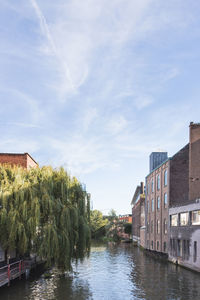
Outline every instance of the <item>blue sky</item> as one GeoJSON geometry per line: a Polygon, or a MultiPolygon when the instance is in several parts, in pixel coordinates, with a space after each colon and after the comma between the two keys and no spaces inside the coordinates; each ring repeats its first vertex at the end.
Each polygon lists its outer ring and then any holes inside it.
{"type": "Polygon", "coordinates": [[[29,152],[41,165],[63,166],[87,185],[87,189],[92,195],[93,207],[106,213],[112,208],[122,214],[131,212],[130,202],[137,184],[144,179],[148,172],[149,164],[149,154],[153,151],[160,149],[166,150],[171,156],[188,142],[188,127],[190,121],[200,122],[200,2],[195,0],[108,0],[59,0],[55,1],[45,0],[0,0],[0,152],[29,152]]]}

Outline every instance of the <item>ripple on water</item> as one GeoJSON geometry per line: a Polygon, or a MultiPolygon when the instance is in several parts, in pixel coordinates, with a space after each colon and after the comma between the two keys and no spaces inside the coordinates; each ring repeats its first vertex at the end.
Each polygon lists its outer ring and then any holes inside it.
{"type": "Polygon", "coordinates": [[[10,288],[1,288],[0,299],[5,300],[56,300],[84,300],[88,299],[97,300],[130,300],[134,299],[163,300],[200,300],[200,275],[168,263],[161,262],[146,254],[138,248],[131,245],[109,246],[102,246],[92,247],[90,257],[83,260],[83,261],[73,265],[74,271],[73,275],[61,278],[55,271],[55,276],[49,279],[40,278],[33,281],[24,281],[12,283],[10,288]]]}

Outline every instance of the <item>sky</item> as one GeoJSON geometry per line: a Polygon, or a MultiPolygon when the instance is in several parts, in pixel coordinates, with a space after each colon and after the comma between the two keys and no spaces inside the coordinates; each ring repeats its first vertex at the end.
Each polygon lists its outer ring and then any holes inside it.
{"type": "Polygon", "coordinates": [[[61,166],[87,186],[87,191],[91,193],[93,208],[101,210],[105,215],[113,208],[119,214],[131,213],[131,201],[137,185],[144,180],[149,171],[149,156],[152,151],[165,150],[171,156],[188,143],[189,121],[200,122],[200,2],[195,0],[84,0],[0,0],[0,152],[30,153],[40,166],[51,165],[55,168],[61,166]]]}

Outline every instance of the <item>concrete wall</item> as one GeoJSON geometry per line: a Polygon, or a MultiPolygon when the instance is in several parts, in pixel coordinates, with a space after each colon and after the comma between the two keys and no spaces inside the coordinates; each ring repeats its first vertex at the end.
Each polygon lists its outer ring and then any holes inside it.
{"type": "Polygon", "coordinates": [[[145,226],[144,226],[140,228],[140,247],[141,245],[144,249],[145,247],[145,230],[146,230],[145,226]]]}
{"type": "Polygon", "coordinates": [[[139,245],[140,243],[140,239],[141,227],[144,227],[143,230],[144,232],[145,221],[145,202],[144,187],[144,183],[142,182],[141,181],[140,186],[137,186],[131,203],[132,207],[132,233],[133,241],[137,241],[139,245]]]}
{"type": "MultiPolygon", "coordinates": [[[[181,227],[179,223],[178,226],[169,226],[169,243],[170,247],[169,252],[169,260],[173,262],[192,269],[200,272],[200,225],[192,225],[190,219],[188,225],[181,227]],[[179,239],[181,246],[181,250],[178,255],[178,251],[173,251],[172,246],[172,240],[174,240],[175,247],[177,248],[177,242],[179,239]],[[188,243],[189,247],[189,253],[185,256],[184,249],[184,243],[188,243]],[[194,242],[198,243],[197,244],[197,254],[196,261],[194,261],[194,242]]],[[[189,215],[193,211],[200,210],[200,203],[192,203],[187,205],[175,207],[169,209],[169,217],[175,214],[179,214],[183,212],[189,212],[189,215]]]]}
{"type": "Polygon", "coordinates": [[[132,232],[133,236],[140,237],[141,218],[141,204],[139,199],[138,203],[135,204],[132,209],[132,232]]]}

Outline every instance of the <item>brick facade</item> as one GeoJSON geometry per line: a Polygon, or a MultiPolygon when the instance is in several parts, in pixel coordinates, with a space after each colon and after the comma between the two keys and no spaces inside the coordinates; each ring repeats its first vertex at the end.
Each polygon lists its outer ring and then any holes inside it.
{"type": "Polygon", "coordinates": [[[171,162],[170,189],[170,201],[169,218],[170,222],[169,231],[169,260],[184,266],[200,272],[200,217],[199,219],[200,213],[200,124],[190,123],[190,137],[189,144],[179,151],[176,155],[172,157],[171,162]]]}
{"type": "Polygon", "coordinates": [[[200,124],[198,124],[190,123],[190,133],[189,154],[189,200],[190,202],[200,198],[200,124]]]}
{"type": "Polygon", "coordinates": [[[170,165],[170,194],[169,205],[172,206],[188,202],[189,184],[189,144],[188,144],[178,152],[171,158],[170,165]]]}
{"type": "Polygon", "coordinates": [[[169,185],[170,163],[169,159],[164,162],[146,177],[146,236],[145,240],[146,240],[145,244],[147,249],[159,252],[167,253],[168,247],[167,248],[168,240],[168,215],[169,193],[169,185]]]}
{"type": "Polygon", "coordinates": [[[128,214],[126,215],[119,215],[118,219],[119,217],[119,221],[126,223],[132,223],[132,215],[128,214]]]}
{"type": "Polygon", "coordinates": [[[9,164],[13,166],[16,165],[20,166],[24,168],[29,169],[33,167],[34,168],[38,166],[37,162],[27,153],[20,154],[8,153],[0,153],[0,164],[9,164]]]}

